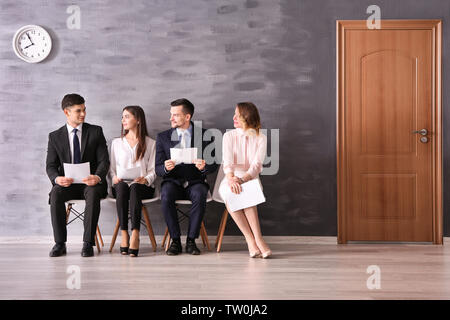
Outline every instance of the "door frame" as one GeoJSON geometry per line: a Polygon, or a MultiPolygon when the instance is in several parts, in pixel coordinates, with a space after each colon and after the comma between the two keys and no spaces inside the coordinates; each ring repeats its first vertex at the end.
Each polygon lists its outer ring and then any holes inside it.
{"type": "MultiPolygon", "coordinates": [[[[432,30],[434,44],[432,58],[433,56],[432,113],[432,126],[431,130],[434,134],[432,141],[432,148],[433,156],[432,161],[433,183],[433,192],[432,196],[433,200],[432,224],[433,228],[433,244],[443,244],[443,176],[442,165],[443,161],[442,144],[442,98],[441,79],[442,65],[441,61],[442,41],[442,20],[436,19],[434,20],[381,20],[381,30],[390,29],[427,29],[432,30]]],[[[345,31],[353,29],[362,29],[367,30],[367,20],[336,20],[336,73],[337,105],[336,123],[337,131],[336,141],[337,145],[337,218],[338,232],[337,243],[342,244],[348,243],[347,235],[345,214],[346,210],[347,183],[348,174],[348,160],[346,156],[346,130],[345,125],[346,121],[345,92],[345,31]]]]}

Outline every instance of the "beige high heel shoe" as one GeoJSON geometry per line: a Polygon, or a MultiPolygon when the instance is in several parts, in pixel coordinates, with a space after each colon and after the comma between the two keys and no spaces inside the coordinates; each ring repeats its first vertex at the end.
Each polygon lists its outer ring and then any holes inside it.
{"type": "Polygon", "coordinates": [[[256,258],[260,256],[261,254],[261,252],[257,246],[255,246],[257,249],[257,251],[251,251],[250,247],[252,247],[247,243],[248,248],[249,252],[249,256],[252,258],[256,258]]]}
{"type": "Polygon", "coordinates": [[[264,260],[265,259],[271,256],[272,255],[272,251],[270,250],[267,245],[264,241],[264,240],[261,239],[260,242],[262,242],[260,247],[258,244],[258,246],[261,252],[261,256],[264,260]],[[268,248],[268,249],[268,250],[264,252],[260,249],[262,248],[268,248]],[[265,245],[262,245],[263,244],[265,245]]]}
{"type": "Polygon", "coordinates": [[[262,252],[259,251],[255,252],[250,252],[249,254],[251,258],[256,258],[260,257],[261,253],[262,252]]]}

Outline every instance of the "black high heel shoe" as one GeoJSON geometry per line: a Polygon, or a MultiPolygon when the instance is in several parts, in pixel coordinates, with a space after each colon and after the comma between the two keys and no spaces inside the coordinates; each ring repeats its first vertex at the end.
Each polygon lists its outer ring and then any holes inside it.
{"type": "Polygon", "coordinates": [[[138,255],[139,249],[129,249],[130,258],[131,257],[137,257],[138,255]]]}
{"type": "MultiPolygon", "coordinates": [[[[120,247],[120,253],[123,255],[128,255],[129,253],[129,246],[125,247],[120,247]]],[[[128,239],[127,243],[128,242],[129,244],[130,238],[129,233],[128,235],[127,233],[128,239]]]]}
{"type": "Polygon", "coordinates": [[[130,257],[137,257],[139,252],[140,239],[137,240],[137,244],[138,248],[137,249],[133,249],[129,248],[129,251],[130,257]]]}

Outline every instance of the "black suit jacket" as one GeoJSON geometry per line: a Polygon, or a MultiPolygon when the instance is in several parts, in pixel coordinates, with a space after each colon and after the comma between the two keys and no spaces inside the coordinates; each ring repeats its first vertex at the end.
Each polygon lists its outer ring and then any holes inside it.
{"type": "MultiPolygon", "coordinates": [[[[101,179],[101,185],[107,190],[107,185],[106,176],[108,172],[110,163],[106,141],[101,127],[83,122],[82,128],[81,155],[81,162],[90,162],[90,172],[94,175],[98,175],[101,179]]],[[[47,154],[46,165],[47,175],[54,186],[56,177],[65,175],[64,170],[63,163],[71,163],[71,156],[68,133],[66,125],[49,134],[47,154]]]]}
{"type": "MultiPolygon", "coordinates": [[[[181,186],[186,180],[189,186],[198,183],[202,183],[210,187],[206,181],[206,175],[215,172],[218,166],[215,162],[211,164],[206,164],[205,168],[202,172],[196,168],[194,164],[179,164],[173,169],[167,173],[165,172],[164,162],[170,158],[170,149],[176,146],[179,142],[178,140],[172,141],[171,137],[175,128],[170,129],[162,132],[157,135],[156,144],[156,149],[155,170],[157,175],[163,178],[161,185],[168,181],[172,181],[181,186]]],[[[191,147],[196,147],[200,150],[202,155],[206,147],[211,144],[214,144],[214,138],[210,141],[205,141],[201,138],[201,146],[199,141],[195,141],[196,131],[202,130],[201,136],[202,138],[206,130],[196,126],[191,122],[193,129],[191,140],[191,147]]],[[[211,151],[212,156],[215,156],[215,151],[211,151]]]]}

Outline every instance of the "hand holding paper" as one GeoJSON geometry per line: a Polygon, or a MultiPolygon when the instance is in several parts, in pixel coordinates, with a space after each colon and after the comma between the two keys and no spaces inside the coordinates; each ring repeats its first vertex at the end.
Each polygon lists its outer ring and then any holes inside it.
{"type": "Polygon", "coordinates": [[[64,176],[59,176],[55,179],[55,183],[63,187],[68,187],[73,183],[73,179],[72,178],[62,177],[64,176]]]}
{"type": "Polygon", "coordinates": [[[84,184],[83,179],[87,178],[90,174],[90,165],[89,161],[84,163],[74,164],[68,163],[64,163],[64,169],[65,177],[68,178],[72,178],[74,184],[84,184]]]}
{"type": "Polygon", "coordinates": [[[141,184],[146,184],[147,182],[146,178],[144,177],[139,177],[135,179],[134,178],[134,182],[141,184]]]}
{"type": "Polygon", "coordinates": [[[234,193],[228,187],[226,193],[226,194],[221,195],[225,201],[232,212],[257,205],[266,201],[260,184],[259,179],[254,179],[244,183],[240,185],[243,191],[238,194],[234,193]]]}
{"type": "Polygon", "coordinates": [[[174,169],[175,165],[176,165],[175,161],[174,161],[170,159],[164,162],[164,165],[167,171],[172,171],[170,170],[174,169]]]}
{"type": "Polygon", "coordinates": [[[93,186],[99,183],[100,182],[100,178],[98,176],[94,175],[90,175],[83,179],[82,178],[82,182],[89,186],[93,186]]]}
{"type": "Polygon", "coordinates": [[[193,163],[194,163],[198,170],[199,169],[200,171],[204,169],[206,164],[205,160],[201,159],[194,159],[193,163]]]}
{"type": "Polygon", "coordinates": [[[141,168],[139,167],[135,167],[126,169],[121,167],[117,166],[117,177],[120,179],[129,181],[133,181],[137,178],[141,176],[141,168]]]}

